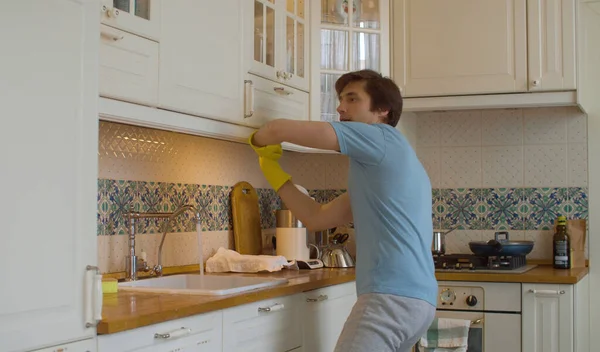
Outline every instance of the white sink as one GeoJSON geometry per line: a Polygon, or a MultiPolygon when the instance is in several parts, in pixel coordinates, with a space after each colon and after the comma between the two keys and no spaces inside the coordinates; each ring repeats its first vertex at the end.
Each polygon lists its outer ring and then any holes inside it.
{"type": "Polygon", "coordinates": [[[184,274],[180,275],[176,275],[144,279],[134,281],[118,283],[119,290],[127,291],[152,292],[178,294],[215,295],[224,295],[238,293],[256,289],[265,288],[288,283],[288,280],[284,278],[280,279],[255,277],[250,277],[231,275],[213,275],[184,274]]]}

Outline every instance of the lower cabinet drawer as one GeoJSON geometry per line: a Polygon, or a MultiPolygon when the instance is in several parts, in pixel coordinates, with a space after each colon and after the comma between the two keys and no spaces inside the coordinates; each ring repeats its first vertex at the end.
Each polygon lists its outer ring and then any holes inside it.
{"type": "Polygon", "coordinates": [[[158,102],[159,48],[158,43],[105,25],[101,25],[101,33],[99,53],[99,92],[101,96],[129,102],[151,106],[157,106],[158,102]]]}
{"type": "Polygon", "coordinates": [[[271,120],[281,118],[297,120],[309,120],[309,93],[251,74],[248,74],[248,83],[246,87],[246,92],[245,123],[250,126],[255,127],[259,127],[271,120]]]}
{"type": "Polygon", "coordinates": [[[217,311],[200,315],[169,321],[162,323],[117,333],[98,336],[98,352],[124,352],[128,351],[145,352],[155,351],[160,352],[177,351],[222,351],[222,311],[217,311]]]}
{"type": "Polygon", "coordinates": [[[278,352],[294,350],[302,345],[302,316],[301,312],[302,300],[302,295],[293,295],[256,302],[223,310],[223,352],[243,351],[248,352],[252,351],[261,352],[278,352]]]}

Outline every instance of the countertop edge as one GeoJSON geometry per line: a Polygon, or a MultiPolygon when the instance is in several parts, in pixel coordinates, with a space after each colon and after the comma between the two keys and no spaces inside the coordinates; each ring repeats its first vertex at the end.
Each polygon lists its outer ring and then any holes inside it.
{"type": "Polygon", "coordinates": [[[241,305],[274,298],[296,294],[321,288],[355,281],[355,274],[348,274],[320,280],[316,280],[290,285],[257,290],[233,295],[229,295],[220,300],[215,301],[208,303],[203,302],[195,305],[191,305],[184,310],[178,310],[170,312],[169,316],[165,317],[165,312],[160,312],[144,315],[141,323],[139,318],[132,319],[112,320],[109,322],[100,321],[97,326],[97,335],[106,335],[135,329],[150,325],[162,323],[170,320],[179,319],[229,308],[241,305]]]}

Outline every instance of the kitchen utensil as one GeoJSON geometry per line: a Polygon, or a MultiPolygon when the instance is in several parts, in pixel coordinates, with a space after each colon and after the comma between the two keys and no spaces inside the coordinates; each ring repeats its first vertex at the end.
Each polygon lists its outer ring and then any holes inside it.
{"type": "Polygon", "coordinates": [[[445,236],[456,229],[458,227],[454,227],[448,231],[444,232],[440,230],[434,230],[433,235],[432,246],[431,248],[432,254],[438,255],[441,254],[445,254],[446,248],[445,240],[445,236]]]}
{"type": "Polygon", "coordinates": [[[328,247],[323,250],[321,257],[322,262],[325,267],[335,267],[340,268],[355,267],[355,262],[353,257],[349,254],[347,250],[343,244],[348,238],[348,233],[343,234],[337,233],[332,239],[332,243],[328,247]]]}
{"type": "Polygon", "coordinates": [[[469,247],[474,254],[485,256],[494,256],[498,255],[509,256],[527,255],[532,251],[534,243],[533,241],[509,241],[509,233],[506,231],[500,231],[495,233],[495,238],[486,242],[487,241],[475,241],[469,242],[469,247]]]}
{"type": "Polygon", "coordinates": [[[231,193],[231,200],[232,216],[235,250],[241,254],[258,255],[262,254],[262,238],[260,220],[260,214],[258,202],[258,196],[256,191],[251,184],[245,181],[240,181],[233,186],[231,193]]]}

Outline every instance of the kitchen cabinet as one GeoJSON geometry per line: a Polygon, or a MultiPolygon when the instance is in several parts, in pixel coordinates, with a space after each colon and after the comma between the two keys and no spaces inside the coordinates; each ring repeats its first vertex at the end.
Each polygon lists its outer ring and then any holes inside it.
{"type": "Polygon", "coordinates": [[[288,351],[302,346],[302,294],[274,298],[230,308],[223,311],[223,352],[249,351],[272,352],[288,351]]]}
{"type": "Polygon", "coordinates": [[[248,34],[245,39],[245,47],[246,65],[248,72],[306,92],[309,90],[309,0],[248,0],[243,2],[245,17],[244,32],[248,34]]]}
{"type": "Polygon", "coordinates": [[[575,89],[575,5],[573,0],[494,0],[483,3],[470,1],[410,0],[398,0],[393,3],[393,35],[394,78],[406,97],[415,97],[537,92],[575,89]]]}
{"type": "Polygon", "coordinates": [[[71,343],[63,344],[46,348],[36,350],[31,352],[97,352],[97,345],[95,340],[89,339],[84,340],[71,343]]]}
{"type": "Polygon", "coordinates": [[[222,350],[222,311],[218,311],[169,321],[109,335],[99,335],[98,340],[98,351],[115,352],[127,351],[144,352],[166,352],[177,351],[210,352],[222,350]]]}
{"type": "Polygon", "coordinates": [[[381,73],[385,76],[390,76],[390,54],[389,50],[390,16],[390,0],[352,1],[352,6],[347,6],[351,1],[328,0],[311,0],[311,78],[311,120],[334,121],[340,120],[337,113],[338,100],[335,85],[336,80],[343,74],[347,72],[362,69],[372,69],[381,73]]]}
{"type": "Polygon", "coordinates": [[[53,351],[58,349],[49,346],[72,346],[73,351],[93,351],[96,322],[100,317],[102,303],[98,277],[93,267],[97,265],[96,234],[98,120],[97,115],[100,2],[87,0],[42,0],[4,2],[0,17],[4,30],[0,32],[0,40],[3,44],[2,64],[0,68],[1,85],[0,103],[6,116],[6,125],[0,132],[0,161],[2,165],[2,183],[0,190],[5,201],[0,207],[0,220],[4,227],[0,249],[0,265],[3,271],[0,295],[0,348],[4,351],[19,351],[40,349],[53,351]]]}
{"type": "Polygon", "coordinates": [[[588,293],[589,285],[587,276],[576,285],[554,284],[522,284],[522,350],[534,352],[554,351],[559,352],[576,352],[589,351],[589,328],[588,293]]]}
{"type": "Polygon", "coordinates": [[[121,30],[102,24],[100,28],[99,79],[99,86],[100,96],[127,101],[148,106],[157,106],[158,102],[159,51],[159,44],[155,42],[121,30]]]}
{"type": "Polygon", "coordinates": [[[328,352],[333,351],[343,328],[344,324],[352,309],[357,299],[355,282],[342,284],[328,287],[302,293],[305,303],[305,309],[303,309],[303,346],[305,351],[320,352],[318,351],[328,352]]]}
{"type": "Polygon", "coordinates": [[[159,41],[160,33],[161,0],[101,0],[101,23],[154,41],[159,41]]]}
{"type": "Polygon", "coordinates": [[[211,119],[243,124],[244,116],[249,117],[244,111],[245,90],[249,89],[248,84],[244,84],[243,60],[243,21],[242,0],[226,0],[209,2],[193,0],[162,1],[161,16],[161,34],[159,72],[159,107],[165,109],[211,119]]]}

